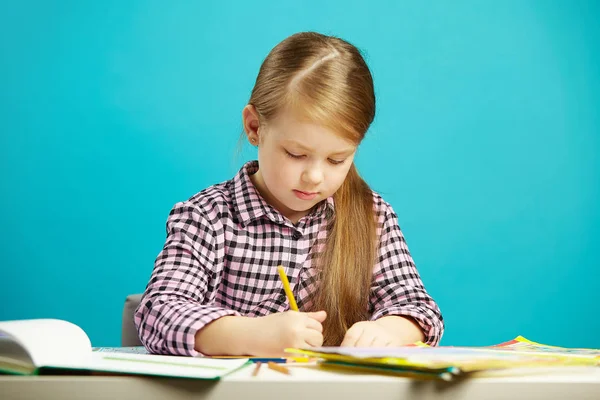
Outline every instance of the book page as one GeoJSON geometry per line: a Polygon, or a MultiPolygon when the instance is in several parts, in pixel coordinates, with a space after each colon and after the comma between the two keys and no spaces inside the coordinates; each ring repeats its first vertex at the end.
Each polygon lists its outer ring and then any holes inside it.
{"type": "MultiPolygon", "coordinates": [[[[4,321],[0,323],[0,331],[9,337],[15,346],[19,346],[27,352],[33,364],[37,367],[65,362],[73,362],[87,356],[92,350],[91,343],[85,332],[76,325],[66,321],[54,319],[34,319],[30,320],[4,321]]],[[[13,346],[6,342],[5,350],[10,351],[15,356],[22,358],[23,354],[15,351],[13,346]]],[[[3,337],[3,341],[8,338],[3,337]]]]}
{"type": "MultiPolygon", "coordinates": [[[[150,354],[145,348],[144,346],[129,346],[125,347],[93,347],[93,352],[121,353],[142,354],[150,354]]],[[[243,357],[238,357],[241,358],[243,357]]]]}
{"type": "Polygon", "coordinates": [[[10,336],[0,334],[0,372],[16,374],[30,374],[36,369],[27,351],[10,336]]]}
{"type": "Polygon", "coordinates": [[[81,370],[125,374],[204,379],[217,379],[247,364],[249,359],[217,359],[201,357],[173,356],[111,352],[92,352],[86,358],[75,362],[55,364],[49,367],[61,369],[81,370]]]}

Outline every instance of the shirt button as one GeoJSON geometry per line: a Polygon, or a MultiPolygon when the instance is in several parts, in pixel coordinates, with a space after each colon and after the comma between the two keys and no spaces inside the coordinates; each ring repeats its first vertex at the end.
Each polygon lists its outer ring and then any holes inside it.
{"type": "Polygon", "coordinates": [[[282,303],[286,303],[285,302],[287,299],[287,297],[285,293],[284,294],[280,294],[278,298],[278,301],[282,303]]]}
{"type": "Polygon", "coordinates": [[[302,233],[298,231],[294,231],[292,235],[293,239],[297,240],[301,238],[302,237],[302,233]]]}

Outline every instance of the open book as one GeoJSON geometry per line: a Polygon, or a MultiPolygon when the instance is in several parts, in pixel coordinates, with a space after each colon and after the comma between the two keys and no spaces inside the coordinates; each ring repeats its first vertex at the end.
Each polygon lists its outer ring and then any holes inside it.
{"type": "Polygon", "coordinates": [[[101,373],[131,375],[144,375],[200,379],[217,379],[247,364],[248,359],[216,359],[197,357],[166,356],[123,352],[94,352],[89,338],[81,328],[69,322],[56,319],[32,319],[34,320],[0,321],[0,374],[34,375],[39,374],[78,374],[101,373]]]}

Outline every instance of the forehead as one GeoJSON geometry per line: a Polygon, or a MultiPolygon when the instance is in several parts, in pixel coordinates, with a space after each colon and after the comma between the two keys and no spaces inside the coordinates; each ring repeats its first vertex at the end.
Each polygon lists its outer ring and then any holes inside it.
{"type": "Polygon", "coordinates": [[[291,144],[297,144],[304,147],[326,151],[345,151],[356,147],[355,143],[330,129],[322,125],[309,121],[300,119],[290,112],[282,112],[272,121],[268,125],[269,136],[272,135],[274,140],[291,144]]]}

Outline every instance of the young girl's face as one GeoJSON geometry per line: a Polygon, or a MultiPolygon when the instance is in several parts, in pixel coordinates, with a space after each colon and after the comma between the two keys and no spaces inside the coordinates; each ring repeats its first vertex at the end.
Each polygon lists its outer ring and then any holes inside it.
{"type": "Polygon", "coordinates": [[[265,199],[283,214],[295,223],[310,211],[316,204],[334,194],[342,184],[354,159],[356,144],[321,126],[297,120],[291,112],[281,114],[267,125],[263,125],[259,131],[259,140],[260,144],[258,149],[259,169],[254,178],[255,184],[265,199]]]}

